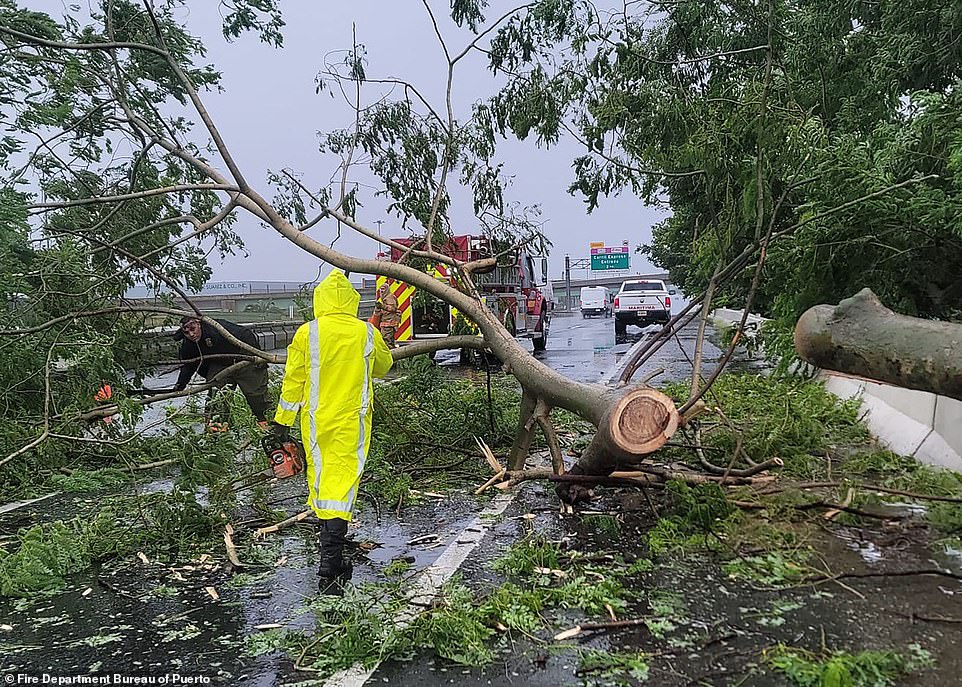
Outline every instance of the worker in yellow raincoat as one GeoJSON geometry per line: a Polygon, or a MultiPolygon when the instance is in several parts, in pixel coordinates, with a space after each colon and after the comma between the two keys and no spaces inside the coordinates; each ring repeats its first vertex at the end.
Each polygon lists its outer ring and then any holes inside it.
{"type": "Polygon", "coordinates": [[[319,519],[320,562],[319,573],[321,590],[328,589],[331,583],[350,576],[351,568],[343,559],[345,539],[371,439],[373,379],[385,375],[393,364],[392,356],[376,327],[358,319],[359,294],[341,271],[334,270],[316,287],[313,294],[314,319],[299,327],[289,347],[281,394],[274,421],[274,431],[284,440],[299,411],[301,434],[307,459],[308,503],[319,519]]]}

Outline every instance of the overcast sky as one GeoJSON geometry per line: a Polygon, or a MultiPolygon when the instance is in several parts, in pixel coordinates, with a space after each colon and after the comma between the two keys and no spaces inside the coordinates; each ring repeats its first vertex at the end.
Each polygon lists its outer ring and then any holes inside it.
{"type": "MultiPolygon", "coordinates": [[[[286,168],[301,173],[305,181],[315,187],[326,183],[335,171],[336,161],[318,154],[318,132],[347,127],[354,120],[350,109],[328,92],[315,93],[315,76],[331,51],[351,48],[354,23],[358,42],[366,46],[368,57],[367,75],[372,78],[395,77],[414,83],[439,111],[444,111],[445,61],[428,16],[420,0],[354,0],[350,2],[282,2],[285,21],[283,49],[272,49],[250,34],[231,44],[222,39],[218,2],[207,0],[191,2],[186,18],[189,31],[204,38],[210,61],[221,71],[223,92],[205,95],[205,101],[247,179],[262,191],[267,191],[266,171],[286,168]]],[[[605,200],[590,216],[582,199],[565,192],[573,177],[571,161],[583,151],[575,141],[566,141],[551,150],[538,149],[532,140],[520,143],[509,139],[498,148],[507,173],[515,177],[506,199],[541,207],[547,235],[554,244],[550,258],[551,277],[562,276],[565,252],[574,258],[587,257],[589,241],[603,241],[616,246],[627,238],[633,247],[650,239],[652,226],[666,215],[629,194],[605,200]]],[[[311,280],[318,274],[318,261],[242,213],[238,227],[251,256],[234,256],[214,266],[214,280],[311,280]]],[[[476,52],[458,65],[454,88],[455,118],[465,119],[471,103],[493,94],[499,84],[485,68],[484,55],[476,52]]],[[[379,219],[384,235],[402,235],[397,218],[386,212],[387,200],[367,196],[357,218],[374,229],[379,219]]],[[[430,0],[452,52],[459,52],[473,37],[450,21],[448,0],[430,0]]],[[[345,232],[335,246],[344,252],[373,257],[378,250],[374,241],[345,232]]],[[[452,213],[456,233],[470,233],[476,228],[470,206],[460,202],[452,213]]],[[[326,220],[310,231],[317,239],[331,241],[337,226],[326,220]]],[[[497,17],[515,4],[493,0],[487,16],[497,17]]],[[[632,271],[651,272],[653,268],[639,255],[633,255],[632,271]]],[[[370,183],[372,178],[357,171],[351,174],[360,183],[370,183]]],[[[367,96],[378,95],[372,86],[367,96]]]]}

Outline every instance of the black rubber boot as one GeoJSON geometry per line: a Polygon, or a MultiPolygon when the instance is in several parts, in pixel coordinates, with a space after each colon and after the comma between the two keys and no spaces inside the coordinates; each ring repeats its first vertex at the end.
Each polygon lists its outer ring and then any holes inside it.
{"type": "Polygon", "coordinates": [[[352,565],[344,560],[344,550],[348,525],[348,521],[338,518],[321,521],[318,527],[318,538],[320,546],[320,562],[318,572],[319,588],[322,593],[335,594],[342,593],[342,585],[351,579],[352,565]]]}

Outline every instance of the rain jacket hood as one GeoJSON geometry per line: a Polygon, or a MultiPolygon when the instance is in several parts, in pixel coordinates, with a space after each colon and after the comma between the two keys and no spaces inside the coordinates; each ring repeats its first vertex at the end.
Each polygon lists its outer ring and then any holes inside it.
{"type": "Polygon", "coordinates": [[[356,318],[360,301],[360,295],[341,270],[334,270],[316,286],[313,292],[313,310],[315,318],[335,314],[345,314],[356,318]]]}
{"type": "Polygon", "coordinates": [[[308,503],[318,517],[324,520],[337,518],[350,520],[370,444],[374,387],[372,379],[384,376],[393,364],[393,358],[381,335],[373,326],[357,318],[360,295],[342,272],[334,270],[316,287],[313,294],[314,318],[299,327],[290,345],[275,422],[290,427],[300,414],[300,432],[307,460],[308,503]]]}

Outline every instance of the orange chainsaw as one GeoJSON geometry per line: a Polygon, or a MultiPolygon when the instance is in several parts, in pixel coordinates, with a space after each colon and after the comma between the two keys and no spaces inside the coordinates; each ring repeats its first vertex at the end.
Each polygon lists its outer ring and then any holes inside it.
{"type": "Polygon", "coordinates": [[[272,479],[285,479],[301,473],[305,470],[305,452],[300,442],[291,438],[282,439],[271,433],[262,436],[261,443],[262,447],[268,459],[270,467],[238,478],[228,485],[231,491],[238,492],[251,488],[262,482],[272,479]]]}
{"type": "Polygon", "coordinates": [[[261,440],[262,446],[269,460],[270,468],[274,476],[279,479],[284,479],[302,473],[305,468],[305,453],[302,445],[291,437],[283,441],[272,433],[267,433],[261,440]]]}

